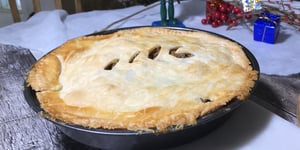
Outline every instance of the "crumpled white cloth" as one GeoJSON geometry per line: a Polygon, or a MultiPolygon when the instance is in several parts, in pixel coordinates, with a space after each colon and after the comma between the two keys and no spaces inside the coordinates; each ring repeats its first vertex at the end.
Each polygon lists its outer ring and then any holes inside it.
{"type": "MultiPolygon", "coordinates": [[[[129,8],[125,9],[102,11],[96,11],[86,12],[75,14],[69,15],[65,10],[42,11],[38,13],[33,16],[28,20],[23,22],[17,23],[1,28],[0,29],[0,43],[13,45],[31,49],[32,52],[37,59],[51,50],[60,45],[69,39],[84,35],[93,33],[96,31],[100,30],[107,25],[134,12],[135,12],[144,8],[144,6],[136,6],[129,8]]],[[[160,19],[153,16],[146,14],[142,14],[132,17],[130,20],[126,20],[120,23],[117,27],[122,27],[136,25],[136,26],[143,25],[147,25],[151,24],[151,20],[156,19],[160,19]],[[150,18],[148,19],[142,19],[144,18],[150,18]]]]}
{"type": "MultiPolygon", "coordinates": [[[[23,22],[17,23],[1,28],[0,29],[0,43],[5,44],[9,44],[30,49],[34,56],[38,59],[51,50],[60,45],[69,39],[80,36],[89,34],[102,29],[106,26],[115,21],[141,10],[145,8],[145,6],[135,6],[127,8],[112,10],[101,10],[79,13],[70,15],[63,10],[43,11],[38,13],[28,20],[23,22]]],[[[205,17],[205,0],[186,0],[188,1],[183,1],[179,4],[175,3],[175,16],[184,23],[187,27],[196,28],[209,31],[226,36],[238,42],[243,45],[252,52],[258,61],[262,73],[270,74],[287,75],[300,72],[300,50],[299,46],[300,36],[300,32],[284,23],[281,24],[281,30],[278,38],[276,44],[270,44],[259,42],[253,40],[253,33],[248,30],[242,25],[237,26],[230,30],[226,30],[226,26],[222,26],[217,28],[213,28],[209,25],[201,25],[201,19],[205,17]]],[[[158,5],[157,7],[150,9],[114,25],[110,28],[118,28],[136,26],[145,26],[150,25],[154,21],[160,20],[160,9],[158,5]]],[[[300,3],[298,2],[293,2],[298,8],[300,3]]]]}
{"type": "Polygon", "coordinates": [[[65,33],[65,27],[63,23],[63,18],[65,18],[67,14],[65,11],[52,11],[50,12],[42,12],[35,15],[27,21],[13,24],[9,26],[0,29],[0,42],[5,44],[9,44],[23,47],[28,48],[34,51],[33,53],[35,57],[39,58],[40,56],[44,54],[43,51],[45,52],[51,50],[52,48],[61,44],[68,38],[65,33]]]}

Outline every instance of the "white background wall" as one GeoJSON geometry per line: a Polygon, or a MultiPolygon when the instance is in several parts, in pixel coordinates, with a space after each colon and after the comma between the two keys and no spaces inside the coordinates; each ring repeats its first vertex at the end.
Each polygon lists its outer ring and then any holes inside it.
{"type": "MultiPolygon", "coordinates": [[[[20,16],[22,21],[23,21],[27,20],[29,16],[33,11],[33,9],[32,0],[21,0],[22,10],[20,10],[20,16]]],[[[14,23],[13,20],[10,10],[8,10],[0,9],[0,27],[3,27],[8,25],[14,23]]],[[[41,6],[41,10],[51,10],[55,8],[54,1],[55,0],[40,0],[41,6]]]]}

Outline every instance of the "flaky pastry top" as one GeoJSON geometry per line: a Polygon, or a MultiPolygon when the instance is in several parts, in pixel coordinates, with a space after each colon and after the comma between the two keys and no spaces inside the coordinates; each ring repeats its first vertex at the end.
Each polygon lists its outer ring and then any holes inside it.
{"type": "Polygon", "coordinates": [[[172,126],[182,127],[186,125],[191,125],[196,123],[197,118],[209,113],[235,99],[243,100],[247,97],[257,78],[257,72],[251,67],[250,62],[243,51],[241,46],[229,40],[201,31],[196,32],[158,28],[143,27],[139,28],[123,30],[104,35],[89,36],[72,39],[40,59],[30,70],[27,77],[27,83],[34,89],[43,109],[53,117],[69,123],[95,128],[139,130],[148,130],[165,131],[167,127],[172,126]]]}

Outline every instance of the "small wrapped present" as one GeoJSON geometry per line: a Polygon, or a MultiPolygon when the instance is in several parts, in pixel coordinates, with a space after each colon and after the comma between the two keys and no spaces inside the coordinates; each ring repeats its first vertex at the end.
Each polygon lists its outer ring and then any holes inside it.
{"type": "Polygon", "coordinates": [[[254,40],[274,44],[279,33],[280,27],[280,16],[272,14],[262,14],[254,23],[254,40]]]}

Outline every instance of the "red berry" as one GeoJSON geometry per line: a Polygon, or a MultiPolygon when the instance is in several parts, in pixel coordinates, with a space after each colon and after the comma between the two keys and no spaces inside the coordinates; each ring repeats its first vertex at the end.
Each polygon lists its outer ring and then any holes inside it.
{"type": "Polygon", "coordinates": [[[211,24],[211,26],[215,28],[215,27],[219,26],[218,25],[217,21],[213,21],[211,24]]]}
{"type": "Polygon", "coordinates": [[[232,4],[229,4],[227,7],[227,12],[232,12],[232,11],[234,7],[232,4]]]}
{"type": "Polygon", "coordinates": [[[245,15],[245,18],[249,20],[250,19],[252,18],[252,15],[248,13],[245,15]]]}
{"type": "Polygon", "coordinates": [[[236,16],[238,19],[243,17],[244,16],[243,12],[240,12],[236,14],[236,16]]]}
{"type": "Polygon", "coordinates": [[[224,21],[226,21],[228,18],[229,17],[225,14],[221,14],[220,19],[224,21]]]}
{"type": "Polygon", "coordinates": [[[207,24],[207,20],[206,19],[202,19],[201,22],[203,24],[207,24]]]}
{"type": "Polygon", "coordinates": [[[217,20],[218,26],[219,26],[223,25],[223,21],[221,20],[217,20]]]}
{"type": "Polygon", "coordinates": [[[228,18],[226,22],[228,23],[226,24],[231,24],[232,23],[232,19],[230,18],[228,18]]]}
{"type": "Polygon", "coordinates": [[[235,26],[237,25],[237,20],[236,19],[232,19],[231,24],[235,26]]]}
{"type": "Polygon", "coordinates": [[[241,12],[241,9],[237,7],[234,7],[233,11],[235,15],[236,14],[237,14],[241,12]]]}
{"type": "Polygon", "coordinates": [[[227,8],[228,4],[229,3],[224,2],[222,3],[221,3],[219,7],[223,7],[227,8]]]}
{"type": "Polygon", "coordinates": [[[217,11],[216,11],[214,15],[215,20],[216,19],[219,19],[221,15],[221,13],[217,11]]]}
{"type": "Polygon", "coordinates": [[[226,12],[227,10],[227,8],[222,6],[219,8],[220,12],[226,12]]]}
{"type": "Polygon", "coordinates": [[[225,13],[227,10],[227,3],[223,2],[225,3],[221,3],[219,6],[219,11],[225,13]]]}
{"type": "Polygon", "coordinates": [[[209,21],[213,20],[212,19],[212,17],[210,16],[206,16],[206,20],[209,21]]]}

